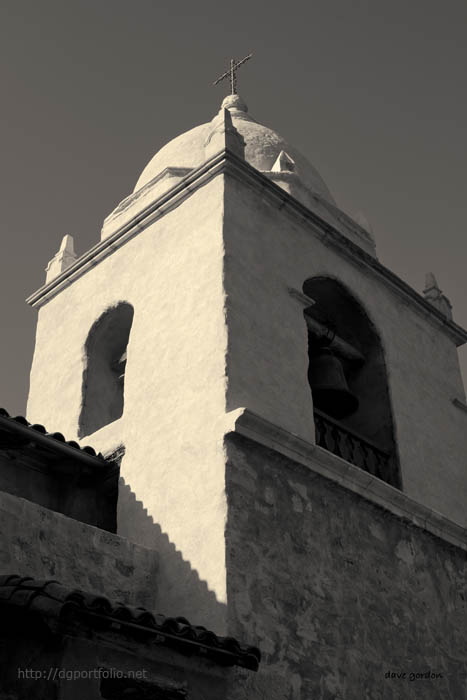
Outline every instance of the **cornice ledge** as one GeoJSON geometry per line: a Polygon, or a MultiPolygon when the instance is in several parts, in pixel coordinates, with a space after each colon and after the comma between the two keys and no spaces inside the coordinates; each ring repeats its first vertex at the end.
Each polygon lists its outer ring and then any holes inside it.
{"type": "Polygon", "coordinates": [[[452,338],[458,347],[467,341],[467,331],[446,317],[407,284],[359,246],[318,215],[309,209],[244,160],[225,148],[184,177],[180,182],[142,209],[129,221],[77,259],[75,263],[51,281],[40,288],[26,299],[26,303],[34,307],[42,305],[86,271],[145,228],[150,223],[178,205],[196,189],[219,173],[226,172],[248,182],[272,198],[280,209],[285,207],[301,220],[311,223],[323,242],[338,248],[359,264],[371,269],[382,277],[386,283],[406,301],[411,301],[421,313],[432,321],[452,338]]]}
{"type": "Polygon", "coordinates": [[[415,501],[400,491],[372,475],[314,444],[310,443],[270,422],[246,408],[241,408],[231,413],[231,428],[226,434],[238,434],[304,465],[313,473],[313,479],[318,474],[359,495],[366,500],[381,507],[414,526],[427,531],[454,546],[467,552],[467,530],[439,513],[415,501]]]}
{"type": "Polygon", "coordinates": [[[230,155],[229,151],[222,151],[188,174],[182,180],[142,209],[129,221],[124,224],[113,233],[99,242],[77,259],[75,263],[68,268],[49,283],[44,285],[26,299],[26,303],[34,307],[40,307],[63,289],[88,270],[136,235],[152,222],[177,206],[196,189],[223,170],[226,158],[230,155]]]}
{"type": "MultiPolygon", "coordinates": [[[[458,347],[467,342],[467,331],[446,316],[426,300],[414,289],[357,244],[353,242],[332,225],[322,218],[245,161],[230,153],[226,152],[225,171],[255,186],[257,190],[267,195],[274,200],[279,209],[285,209],[296,216],[301,220],[312,224],[315,231],[324,243],[338,249],[361,266],[369,268],[376,274],[407,303],[412,303],[421,314],[450,336],[458,347]]],[[[344,212],[340,213],[347,218],[344,212]]]]}
{"type": "Polygon", "coordinates": [[[104,221],[106,221],[130,207],[149,191],[153,186],[168,176],[183,177],[187,176],[194,168],[168,166],[165,168],[141,188],[131,193],[121,201],[113,211],[111,211],[104,221]]]}
{"type": "Polygon", "coordinates": [[[412,303],[421,314],[439,328],[449,335],[458,347],[467,342],[467,331],[453,321],[448,318],[425,299],[409,285],[382,264],[374,257],[348,238],[337,229],[299,201],[245,161],[229,152],[225,152],[224,170],[240,179],[254,185],[256,189],[266,194],[275,201],[279,209],[285,209],[302,220],[312,224],[315,231],[321,238],[325,244],[330,245],[338,249],[363,267],[369,268],[376,274],[407,303],[412,303]]]}

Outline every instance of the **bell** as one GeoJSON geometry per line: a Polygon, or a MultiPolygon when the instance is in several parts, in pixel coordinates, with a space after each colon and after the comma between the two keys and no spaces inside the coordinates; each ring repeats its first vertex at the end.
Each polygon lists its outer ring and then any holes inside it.
{"type": "Polygon", "coordinates": [[[341,419],[355,412],[358,408],[359,403],[357,397],[350,391],[346,381],[341,361],[332,352],[329,348],[325,347],[311,357],[308,378],[312,393],[314,406],[334,418],[341,419]]]}

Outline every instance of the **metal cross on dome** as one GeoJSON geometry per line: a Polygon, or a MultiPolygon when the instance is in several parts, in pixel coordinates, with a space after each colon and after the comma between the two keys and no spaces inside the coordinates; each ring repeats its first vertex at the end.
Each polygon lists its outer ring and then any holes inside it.
{"type": "Polygon", "coordinates": [[[230,69],[220,76],[212,85],[216,85],[223,80],[229,78],[230,82],[231,90],[231,94],[237,94],[236,86],[237,84],[236,72],[239,67],[244,63],[251,58],[253,54],[251,53],[241,60],[237,62],[236,59],[230,59],[230,69]]]}

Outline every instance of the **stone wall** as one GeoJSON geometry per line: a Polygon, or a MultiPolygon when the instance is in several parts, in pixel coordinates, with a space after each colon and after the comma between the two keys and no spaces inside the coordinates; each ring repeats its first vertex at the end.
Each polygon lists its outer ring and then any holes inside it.
{"type": "Polygon", "coordinates": [[[388,368],[388,379],[405,494],[465,525],[466,460],[466,416],[451,401],[463,393],[455,344],[439,327],[361,261],[332,246],[320,230],[295,214],[285,201],[272,199],[251,172],[249,181],[216,174],[159,217],[138,224],[138,234],[77,277],[40,308],[27,417],[75,438],[81,405],[85,342],[94,321],[110,307],[124,300],[135,308],[125,376],[125,403],[123,416],[85,439],[105,454],[122,445],[126,448],[120,471],[125,483],[118,507],[118,533],[144,546],[169,553],[164,562],[163,610],[176,610],[183,599],[190,605],[180,607],[190,620],[213,628],[219,635],[226,632],[226,582],[224,530],[227,508],[224,490],[224,456],[222,440],[235,409],[245,407],[313,445],[313,404],[307,380],[307,331],[299,298],[304,280],[319,274],[337,278],[363,305],[381,337],[388,368]]]}
{"type": "Polygon", "coordinates": [[[314,442],[313,408],[311,394],[307,380],[308,360],[307,332],[303,314],[304,305],[289,290],[301,292],[305,281],[318,275],[338,280],[364,309],[381,340],[388,376],[388,384],[401,469],[403,490],[408,496],[467,527],[465,502],[467,487],[465,456],[467,449],[467,414],[453,404],[453,398],[463,399],[464,393],[455,343],[440,327],[371,268],[356,254],[353,258],[334,246],[316,226],[294,214],[291,208],[237,178],[226,176],[224,213],[225,263],[225,286],[227,298],[228,350],[227,366],[228,380],[227,406],[230,411],[244,406],[274,424],[310,442],[314,442]]]}
{"type": "Polygon", "coordinates": [[[157,592],[157,578],[158,560],[156,552],[146,549],[118,536],[72,519],[10,494],[0,492],[0,574],[15,574],[43,579],[54,579],[66,585],[96,592],[127,603],[154,609],[157,592]]]}
{"type": "Polygon", "coordinates": [[[465,552],[281,455],[236,434],[226,439],[229,516],[227,528],[227,552],[230,634],[259,645],[264,657],[258,675],[248,677],[241,673],[231,698],[262,698],[288,700],[403,700],[411,698],[459,700],[467,695],[467,568],[465,552]],[[429,672],[431,678],[416,677],[429,672]]]}

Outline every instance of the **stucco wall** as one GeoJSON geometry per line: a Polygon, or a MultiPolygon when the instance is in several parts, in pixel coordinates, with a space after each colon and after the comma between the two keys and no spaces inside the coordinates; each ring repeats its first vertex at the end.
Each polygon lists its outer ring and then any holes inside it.
{"type": "Polygon", "coordinates": [[[300,291],[305,280],[314,275],[336,276],[361,303],[380,334],[386,358],[404,490],[409,496],[461,523],[465,523],[467,416],[452,404],[451,398],[463,395],[456,349],[450,340],[370,271],[324,243],[310,226],[239,180],[218,174],[60,292],[40,309],[27,417],[65,434],[68,439],[75,437],[81,405],[85,342],[93,322],[109,307],[123,300],[134,306],[134,318],[128,346],[123,417],[84,439],[106,453],[123,444],[126,450],[120,469],[124,483],[118,507],[118,533],[151,548],[167,551],[160,609],[177,615],[177,605],[186,601],[179,613],[222,634],[226,623],[225,523],[227,512],[224,487],[225,463],[222,439],[229,425],[229,411],[244,406],[274,424],[313,443],[312,397],[306,379],[308,360],[303,306],[289,293],[289,287],[300,291]]]}
{"type": "MultiPolygon", "coordinates": [[[[225,600],[224,533],[225,514],[223,437],[225,406],[225,364],[226,338],[224,313],[222,217],[223,213],[223,179],[218,177],[208,183],[71,284],[40,309],[27,416],[65,434],[68,440],[76,436],[81,400],[85,340],[93,323],[108,307],[125,300],[135,309],[127,352],[123,417],[82,440],[107,453],[121,444],[126,447],[120,473],[135,499],[119,501],[118,533],[155,549],[162,530],[187,564],[222,604],[225,600]],[[140,513],[146,513],[142,527],[140,513]]],[[[212,620],[202,601],[194,599],[191,607],[201,615],[201,622],[222,632],[218,615],[212,620]]]]}
{"type": "Polygon", "coordinates": [[[100,593],[112,598],[154,609],[157,597],[157,580],[158,556],[155,552],[136,545],[118,536],[72,519],[10,494],[0,492],[0,574],[15,574],[43,579],[54,579],[66,585],[100,593]]]}
{"type": "Polygon", "coordinates": [[[239,672],[239,685],[228,698],[262,698],[288,700],[408,700],[413,698],[461,700],[467,693],[467,570],[465,553],[281,455],[240,436],[229,436],[226,441],[228,458],[227,474],[229,513],[227,532],[228,589],[230,633],[260,646],[263,658],[258,675],[249,677],[239,672]],[[428,672],[442,675],[427,679],[410,675],[428,672]],[[387,673],[406,673],[405,678],[386,677],[387,673]]]}
{"type": "Polygon", "coordinates": [[[467,496],[467,414],[453,405],[452,399],[464,397],[456,346],[446,335],[384,283],[378,275],[325,243],[310,224],[295,217],[291,211],[233,177],[226,176],[224,233],[226,254],[225,281],[227,300],[229,337],[228,370],[228,408],[233,409],[244,406],[277,425],[309,441],[313,440],[312,398],[307,381],[307,338],[302,306],[289,292],[289,288],[301,291],[304,281],[311,277],[323,275],[338,279],[363,306],[381,338],[388,372],[388,380],[401,466],[403,489],[409,496],[463,525],[467,524],[466,500],[467,496]]]}

